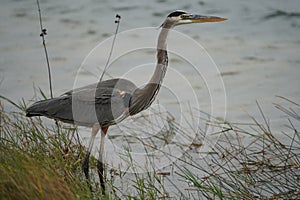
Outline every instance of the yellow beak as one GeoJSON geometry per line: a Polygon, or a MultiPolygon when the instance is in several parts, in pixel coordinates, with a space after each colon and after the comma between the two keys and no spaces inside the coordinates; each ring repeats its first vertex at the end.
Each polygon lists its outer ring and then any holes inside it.
{"type": "MultiPolygon", "coordinates": [[[[190,19],[190,23],[198,23],[213,22],[219,22],[227,20],[227,18],[218,17],[214,16],[210,16],[194,15],[189,15],[186,19],[188,22],[190,19]]],[[[183,20],[185,20],[184,18],[183,20]]]]}

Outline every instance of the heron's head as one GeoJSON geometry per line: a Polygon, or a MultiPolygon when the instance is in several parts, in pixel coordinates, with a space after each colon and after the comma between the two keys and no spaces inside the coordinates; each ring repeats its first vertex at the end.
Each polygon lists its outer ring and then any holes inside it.
{"type": "Polygon", "coordinates": [[[195,23],[215,22],[219,22],[227,20],[228,19],[214,16],[205,16],[201,15],[193,14],[180,10],[176,10],[168,15],[165,21],[162,25],[163,26],[167,24],[170,26],[168,27],[173,27],[179,25],[195,23]]]}

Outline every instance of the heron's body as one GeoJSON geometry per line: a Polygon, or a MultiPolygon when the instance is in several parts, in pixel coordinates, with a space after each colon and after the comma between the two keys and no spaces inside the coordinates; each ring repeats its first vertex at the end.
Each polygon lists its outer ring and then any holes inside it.
{"type": "Polygon", "coordinates": [[[89,179],[88,170],[88,161],[95,137],[99,129],[101,129],[101,140],[98,164],[98,171],[102,187],[104,192],[103,169],[103,162],[104,140],[108,127],[121,121],[130,115],[134,115],[148,108],[155,98],[159,90],[167,69],[168,62],[167,45],[167,37],[170,29],[178,25],[194,23],[213,22],[223,21],[227,19],[211,16],[193,15],[183,11],[174,11],[168,15],[162,26],[158,39],[157,46],[157,64],[154,72],[148,83],[142,88],[137,88],[135,84],[128,80],[122,79],[112,79],[103,81],[98,83],[75,89],[65,93],[61,96],[56,98],[40,101],[35,103],[27,109],[26,114],[28,117],[37,116],[44,116],[69,123],[74,123],[83,126],[92,127],[92,135],[88,150],[83,166],[84,172],[87,179],[89,179]]]}
{"type": "Polygon", "coordinates": [[[69,91],[56,98],[39,101],[34,104],[27,109],[27,116],[44,116],[62,121],[68,123],[74,123],[81,126],[91,127],[98,123],[102,127],[106,127],[115,124],[115,119],[124,116],[128,116],[128,111],[131,97],[133,93],[137,88],[132,82],[124,79],[111,79],[99,83],[86,86],[69,91]],[[96,115],[91,115],[91,113],[96,113],[96,115]]]}

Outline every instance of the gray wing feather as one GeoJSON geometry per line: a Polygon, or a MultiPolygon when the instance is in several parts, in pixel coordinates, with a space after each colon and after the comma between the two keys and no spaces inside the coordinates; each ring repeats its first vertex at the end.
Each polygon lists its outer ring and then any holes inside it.
{"type": "Polygon", "coordinates": [[[74,123],[85,126],[91,126],[98,122],[101,125],[110,125],[116,123],[114,119],[123,119],[127,117],[129,103],[127,98],[138,88],[131,82],[124,79],[111,79],[109,80],[68,91],[61,96],[56,98],[40,101],[35,103],[27,109],[27,116],[44,116],[60,120],[69,123],[74,123]]]}

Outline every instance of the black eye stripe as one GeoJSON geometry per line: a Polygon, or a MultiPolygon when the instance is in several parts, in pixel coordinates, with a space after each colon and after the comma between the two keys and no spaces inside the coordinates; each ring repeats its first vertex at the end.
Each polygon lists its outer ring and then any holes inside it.
{"type": "Polygon", "coordinates": [[[167,16],[170,17],[175,17],[179,16],[183,14],[188,14],[186,12],[182,11],[175,11],[171,13],[167,16]]]}

